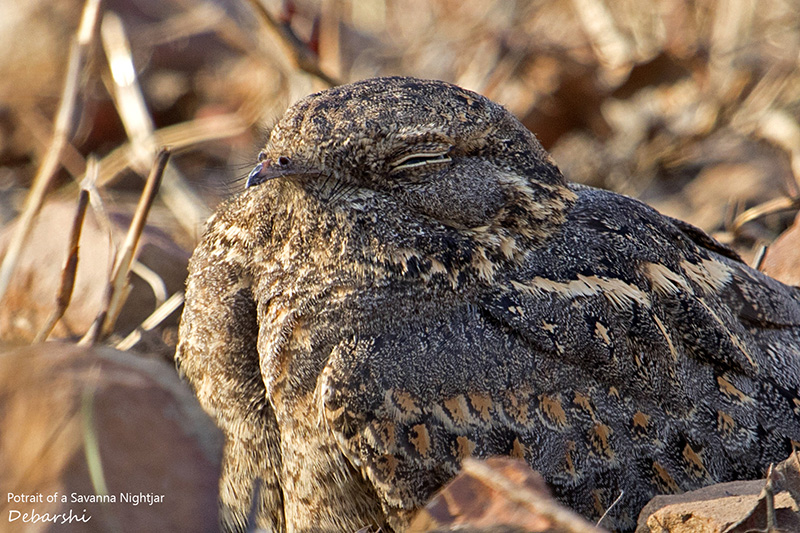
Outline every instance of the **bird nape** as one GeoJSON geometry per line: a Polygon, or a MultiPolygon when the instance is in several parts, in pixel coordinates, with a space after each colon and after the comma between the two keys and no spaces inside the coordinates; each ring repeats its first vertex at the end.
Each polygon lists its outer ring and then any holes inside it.
{"type": "Polygon", "coordinates": [[[623,493],[603,524],[619,531],[633,530],[639,510],[653,495],[694,489],[717,482],[760,477],[769,464],[785,458],[800,435],[800,292],[748,267],[732,252],[696,228],[664,216],[632,198],[567,182],[537,140],[504,108],[479,95],[444,82],[395,77],[371,79],[310,95],[292,106],[274,128],[244,191],[218,208],[192,258],[176,359],[199,399],[227,436],[220,496],[224,529],[242,532],[250,524],[271,531],[354,531],[366,526],[401,532],[433,493],[456,474],[464,457],[517,456],[541,473],[559,500],[588,517],[597,518],[623,493]]]}

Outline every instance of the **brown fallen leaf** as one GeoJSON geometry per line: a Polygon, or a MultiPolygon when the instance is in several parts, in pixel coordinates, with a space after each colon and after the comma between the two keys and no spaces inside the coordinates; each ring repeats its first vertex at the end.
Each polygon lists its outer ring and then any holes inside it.
{"type": "Polygon", "coordinates": [[[768,248],[762,264],[762,271],[776,279],[790,285],[800,286],[800,214],[799,212],[792,226],[780,235],[768,248]]]}
{"type": "Polygon", "coordinates": [[[599,533],[604,530],[597,528],[572,511],[562,506],[553,499],[544,480],[523,461],[505,457],[497,457],[482,461],[467,459],[463,471],[437,494],[414,519],[407,532],[411,533],[457,531],[504,533],[523,532],[599,533]]]}

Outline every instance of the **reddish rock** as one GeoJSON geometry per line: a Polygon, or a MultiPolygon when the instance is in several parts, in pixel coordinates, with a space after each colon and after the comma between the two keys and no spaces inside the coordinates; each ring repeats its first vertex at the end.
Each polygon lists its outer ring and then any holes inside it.
{"type": "Polygon", "coordinates": [[[797,456],[793,455],[774,469],[769,484],[766,480],[740,481],[718,484],[682,494],[657,496],[650,501],[640,514],[636,533],[743,533],[768,530],[768,521],[773,520],[774,533],[800,531],[800,508],[797,503],[800,498],[800,466],[797,456]]]}

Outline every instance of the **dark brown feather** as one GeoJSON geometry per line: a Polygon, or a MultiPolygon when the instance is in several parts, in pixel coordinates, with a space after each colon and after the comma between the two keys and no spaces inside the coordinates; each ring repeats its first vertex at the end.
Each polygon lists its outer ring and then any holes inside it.
{"type": "Polygon", "coordinates": [[[800,293],[745,266],[737,256],[694,227],[661,215],[635,199],[567,183],[535,138],[506,110],[482,97],[443,82],[382,77],[311,95],[293,106],[274,129],[247,190],[218,209],[192,259],[177,359],[205,408],[215,416],[228,437],[222,497],[226,529],[242,529],[251,507],[253,488],[261,483],[255,524],[268,530],[353,531],[369,525],[400,532],[423,503],[457,472],[465,456],[515,455],[523,458],[547,480],[557,497],[588,517],[599,517],[624,490],[608,521],[621,531],[633,529],[638,511],[655,494],[688,490],[719,481],[759,477],[769,463],[783,459],[800,436],[800,293]]]}

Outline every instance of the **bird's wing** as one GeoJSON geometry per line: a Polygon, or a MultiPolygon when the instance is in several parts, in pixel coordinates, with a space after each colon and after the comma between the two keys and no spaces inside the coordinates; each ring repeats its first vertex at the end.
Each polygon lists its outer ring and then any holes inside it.
{"type": "MultiPolygon", "coordinates": [[[[677,224],[637,201],[598,191],[583,191],[561,234],[539,255],[558,259],[558,263],[534,259],[527,268],[490,292],[483,301],[484,310],[533,347],[543,346],[571,367],[594,370],[588,380],[572,381],[572,389],[590,397],[593,415],[612,429],[610,444],[633,478],[645,472],[645,479],[625,482],[631,494],[685,490],[717,481],[759,476],[769,462],[783,460],[800,434],[800,292],[751,269],[701,231],[685,224],[677,224]]],[[[562,390],[571,390],[566,376],[562,390]]]]}
{"type": "Polygon", "coordinates": [[[565,231],[542,256],[463,305],[432,302],[427,311],[342,342],[336,348],[322,377],[324,412],[345,453],[373,484],[388,514],[400,521],[456,473],[464,456],[518,455],[541,472],[560,497],[585,514],[601,515],[624,489],[625,495],[615,520],[624,529],[636,521],[633,515],[654,493],[675,492],[741,476],[758,476],[765,461],[782,459],[790,439],[800,440],[800,355],[800,303],[796,292],[709,248],[642,204],[616,206],[613,216],[598,216],[608,198],[588,199],[572,214],[574,230],[565,231]]]}
{"type": "Polygon", "coordinates": [[[743,263],[742,259],[737,252],[730,247],[718,241],[699,228],[687,222],[675,218],[664,216],[664,219],[673,225],[694,242],[698,246],[738,262],[743,263]]]}
{"type": "MultiPolygon", "coordinates": [[[[376,490],[392,527],[400,527],[439,488],[456,474],[463,458],[470,456],[515,455],[537,463],[559,465],[564,461],[564,445],[548,437],[562,421],[561,405],[568,400],[555,394],[550,398],[537,385],[548,380],[535,376],[541,369],[542,354],[531,353],[526,345],[490,317],[484,316],[474,307],[465,304],[443,310],[428,309],[429,314],[387,324],[383,330],[344,340],[335,347],[321,378],[321,398],[324,416],[344,453],[376,490]],[[549,420],[534,406],[543,401],[550,403],[549,420]]],[[[393,311],[397,316],[409,316],[394,306],[393,311]]]]}

